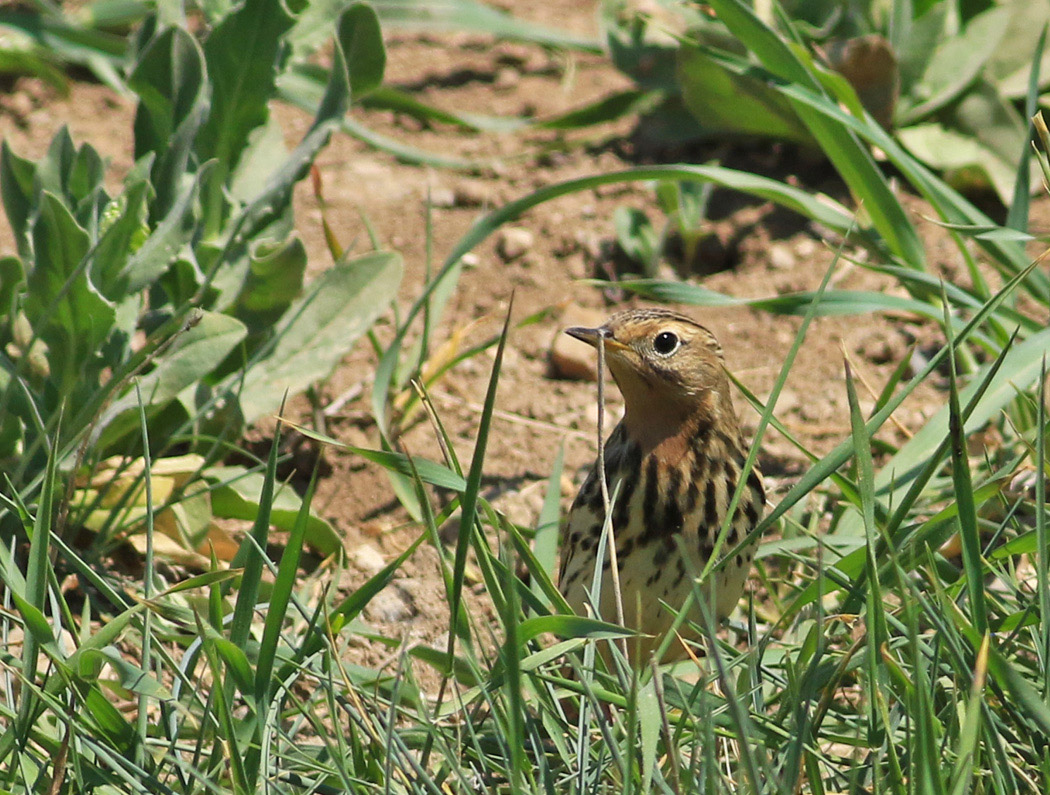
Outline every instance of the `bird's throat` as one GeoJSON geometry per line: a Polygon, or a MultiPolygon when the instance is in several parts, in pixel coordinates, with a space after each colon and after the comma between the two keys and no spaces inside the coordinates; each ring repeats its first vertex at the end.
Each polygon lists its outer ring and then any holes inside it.
{"type": "Polygon", "coordinates": [[[660,462],[668,466],[677,466],[699,439],[710,431],[712,424],[710,412],[694,406],[692,411],[668,411],[665,407],[651,406],[628,406],[624,418],[628,437],[639,445],[643,457],[655,456],[660,462]]]}

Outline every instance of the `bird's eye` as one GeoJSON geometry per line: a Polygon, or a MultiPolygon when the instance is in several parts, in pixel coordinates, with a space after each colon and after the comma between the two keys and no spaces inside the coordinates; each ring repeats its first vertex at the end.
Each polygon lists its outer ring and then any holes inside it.
{"type": "Polygon", "coordinates": [[[663,356],[667,356],[673,353],[679,347],[680,343],[679,337],[671,331],[665,331],[658,334],[653,341],[653,347],[656,353],[663,356]]]}

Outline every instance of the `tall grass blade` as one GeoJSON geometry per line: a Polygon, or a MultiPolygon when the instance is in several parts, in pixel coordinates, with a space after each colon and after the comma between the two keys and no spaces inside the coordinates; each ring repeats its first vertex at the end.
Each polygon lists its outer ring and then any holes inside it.
{"type": "MultiPolygon", "coordinates": [[[[32,527],[24,525],[30,541],[29,552],[25,580],[23,615],[30,629],[39,622],[33,621],[34,613],[26,608],[32,608],[42,619],[48,608],[47,585],[51,575],[51,539],[57,490],[58,470],[58,452],[52,447],[47,460],[47,466],[32,527]]],[[[41,640],[49,636],[54,637],[52,629],[46,624],[25,633],[22,654],[22,680],[28,684],[35,684],[41,640]]],[[[17,719],[13,724],[17,735],[23,738],[22,743],[27,738],[34,719],[42,705],[31,695],[33,691],[27,687],[19,704],[17,719]]],[[[12,591],[13,598],[19,596],[12,591]]],[[[58,423],[61,428],[61,416],[58,423]]]]}
{"type": "MultiPolygon", "coordinates": [[[[549,578],[554,578],[556,561],[560,516],[561,480],[564,464],[564,443],[559,448],[547,485],[547,490],[537,523],[533,547],[533,552],[538,566],[548,573],[549,578]]],[[[537,596],[541,596],[540,586],[534,582],[531,587],[537,596]]]]}
{"type": "Polygon", "coordinates": [[[244,569],[235,603],[229,637],[234,644],[242,646],[247,642],[251,628],[264,566],[263,552],[266,548],[270,530],[270,511],[273,503],[282,428],[282,424],[279,420],[275,427],[258,503],[258,510],[249,533],[242,542],[230,565],[244,569]]]}
{"type": "Polygon", "coordinates": [[[1050,383],[1047,376],[1047,362],[1045,354],[1042,362],[1036,416],[1035,521],[1036,545],[1035,559],[1040,622],[1040,656],[1042,663],[1042,694],[1045,703],[1050,707],[1050,537],[1048,533],[1046,512],[1047,504],[1047,437],[1048,433],[1047,408],[1050,403],[1050,383]]]}
{"type": "Polygon", "coordinates": [[[965,715],[955,750],[957,760],[952,773],[952,782],[951,795],[966,795],[974,785],[974,770],[979,768],[978,753],[983,707],[983,692],[986,679],[990,641],[990,636],[985,636],[978,651],[974,672],[970,698],[966,706],[965,715]]]}
{"type": "MultiPolygon", "coordinates": [[[[949,431],[951,442],[952,479],[954,486],[954,496],[958,506],[959,531],[962,544],[963,560],[970,602],[970,614],[976,630],[983,636],[988,632],[988,610],[985,598],[983,568],[981,560],[981,547],[964,426],[965,421],[961,410],[955,355],[949,357],[949,431]]],[[[948,331],[948,346],[952,347],[954,342],[949,326],[948,331]]],[[[945,313],[949,311],[945,300],[945,313]]]]}
{"type": "MultiPolygon", "coordinates": [[[[154,590],[154,533],[155,529],[152,475],[152,465],[149,432],[146,414],[146,409],[138,383],[136,383],[136,395],[139,405],[139,415],[144,464],[143,473],[146,508],[145,524],[146,546],[144,561],[143,594],[146,599],[152,598],[154,590]]],[[[136,727],[138,735],[135,760],[137,764],[144,765],[148,736],[148,719],[149,715],[148,698],[145,693],[141,693],[138,700],[138,713],[136,727]]],[[[147,672],[152,669],[153,619],[151,611],[146,611],[143,618],[141,664],[147,672]]]]}
{"type": "MultiPolygon", "coordinates": [[[[466,560],[474,527],[477,511],[483,466],[504,352],[508,336],[513,300],[513,296],[509,303],[507,314],[495,356],[482,413],[479,422],[474,452],[460,506],[460,524],[453,566],[453,590],[451,596],[451,616],[456,617],[459,613],[465,577],[466,560]]],[[[454,656],[456,631],[451,631],[449,637],[447,653],[450,665],[454,656]]]]}
{"type": "MultiPolygon", "coordinates": [[[[1029,208],[1031,189],[1031,172],[1030,168],[1032,152],[1030,146],[1023,146],[1017,169],[1013,197],[1004,226],[1023,232],[1028,232],[1029,208]]],[[[1040,67],[1048,28],[1044,25],[1033,54],[1025,105],[1024,118],[1028,120],[1028,128],[1026,140],[1032,140],[1034,132],[1034,125],[1032,119],[1038,109],[1040,90],[1040,67]]]]}

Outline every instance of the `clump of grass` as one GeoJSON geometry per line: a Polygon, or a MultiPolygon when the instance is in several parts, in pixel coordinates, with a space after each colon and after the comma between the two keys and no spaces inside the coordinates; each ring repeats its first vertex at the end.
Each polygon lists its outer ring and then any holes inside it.
{"type": "MultiPolygon", "coordinates": [[[[1050,774],[1040,750],[1050,735],[1046,669],[1045,485],[1012,493],[1004,473],[967,458],[961,435],[1023,348],[1018,343],[961,388],[952,367],[946,426],[914,476],[909,493],[891,505],[879,488],[869,440],[897,401],[929,373],[898,383],[891,400],[869,418],[861,415],[850,375],[842,387],[850,397],[852,433],[780,502],[767,524],[780,522],[778,538],[761,546],[760,574],[772,598],[751,608],[728,634],[708,623],[695,661],[666,670],[634,672],[619,662],[616,627],[568,614],[552,582],[549,552],[530,543],[556,523],[557,501],[550,498],[537,528],[515,527],[480,496],[481,453],[462,471],[453,456],[443,465],[390,452],[372,454],[373,460],[410,476],[424,515],[417,540],[381,572],[343,600],[297,577],[306,509],[277,561],[264,554],[268,515],[261,512],[231,571],[216,570],[171,587],[145,583],[137,600],[100,577],[48,531],[48,511],[24,509],[32,542],[24,584],[5,557],[9,604],[4,632],[26,638],[6,663],[13,677],[3,705],[6,789],[31,792],[68,777],[83,791],[250,791],[266,784],[278,791],[452,791],[735,792],[1039,792],[1050,774]],[[428,542],[439,550],[451,616],[449,645],[405,647],[360,623],[360,612],[417,549],[428,542]],[[816,534],[803,498],[819,494],[856,507],[861,533],[846,532],[844,519],[816,534]],[[495,626],[464,609],[462,567],[471,554],[499,618],[495,626]],[[94,589],[83,605],[72,604],[55,580],[50,551],[59,552],[94,589]],[[398,651],[382,671],[353,665],[345,644],[360,635],[398,651]],[[474,508],[453,550],[438,541],[437,527],[465,506],[474,508]],[[72,654],[59,643],[54,626],[84,627],[72,654]],[[440,695],[419,689],[427,667],[448,678],[440,695]],[[954,531],[963,537],[961,560],[942,555],[941,540],[954,531]],[[429,481],[454,489],[453,499],[437,501],[422,487],[429,481]],[[102,628],[78,623],[77,615],[110,615],[102,628]],[[609,644],[611,671],[595,651],[609,644]],[[993,501],[1004,507],[993,519],[983,511],[993,501]],[[111,707],[111,695],[123,697],[125,712],[111,707]]],[[[1014,462],[1045,467],[1045,394],[1027,393],[1037,429],[1014,462]]],[[[948,342],[927,367],[948,361],[1024,276],[1018,275],[948,342]]],[[[478,434],[482,451],[498,395],[498,355],[478,434]]],[[[275,488],[276,454],[270,455],[264,497],[275,488]]],[[[772,401],[763,416],[776,425],[772,401]]],[[[53,465],[44,486],[54,488],[53,465]]]]}

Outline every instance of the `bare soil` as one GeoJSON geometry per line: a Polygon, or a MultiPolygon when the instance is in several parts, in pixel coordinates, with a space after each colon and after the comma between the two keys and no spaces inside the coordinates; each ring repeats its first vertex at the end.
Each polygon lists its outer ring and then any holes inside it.
{"type": "MultiPolygon", "coordinates": [[[[460,334],[463,347],[497,334],[514,295],[513,320],[546,312],[541,322],[513,331],[502,371],[496,417],[485,461],[485,495],[519,524],[534,525],[556,455],[565,446],[562,498],[566,505],[595,451],[596,385],[551,377],[547,352],[575,306],[610,313],[638,302],[582,281],[606,273],[613,242],[612,213],[620,206],[640,207],[660,219],[651,188],[636,183],[571,195],[536,208],[514,224],[532,233],[532,242],[519,257],[502,256],[495,237],[477,248],[437,327],[437,345],[460,334]]],[[[347,136],[337,136],[319,158],[328,220],[344,245],[368,250],[366,217],[383,245],[403,254],[407,270],[398,301],[403,311],[420,294],[428,268],[427,197],[431,197],[430,267],[437,267],[481,213],[545,185],[670,157],[687,163],[712,160],[777,176],[850,202],[848,195],[829,167],[813,155],[770,144],[651,153],[636,143],[634,119],[570,134],[532,131],[498,135],[469,134],[386,112],[357,110],[354,118],[374,130],[420,149],[495,163],[478,175],[406,165],[347,136]]],[[[473,35],[426,35],[389,32],[387,81],[440,107],[494,115],[550,116],[592,102],[630,83],[602,57],[559,54],[473,35]]],[[[867,407],[913,342],[930,346],[938,332],[910,317],[859,316],[816,319],[793,366],[775,414],[802,444],[820,454],[849,433],[843,361],[847,359],[866,390],[867,407]]],[[[833,259],[834,241],[773,205],[719,192],[712,201],[713,238],[704,271],[681,274],[684,279],[736,296],[763,296],[816,288],[833,259]]],[[[64,98],[32,79],[19,79],[0,99],[0,133],[21,156],[39,157],[60,125],[67,125],[76,142],[88,141],[108,158],[114,187],[131,164],[133,104],[102,86],[78,82],[64,98]]],[[[418,532],[397,504],[385,473],[356,457],[331,449],[323,451],[327,466],[314,507],[343,533],[351,564],[340,585],[352,589],[405,548],[418,532]]],[[[712,329],[724,345],[728,366],[761,399],[770,394],[801,320],[752,310],[680,308],[712,329]]],[[[435,551],[425,546],[406,563],[398,579],[364,616],[385,634],[427,644],[439,640],[449,623],[435,551]]],[[[462,462],[470,462],[492,359],[491,351],[460,364],[432,388],[435,403],[462,462]]],[[[367,406],[375,357],[362,342],[320,389],[322,404],[360,392],[328,420],[327,432],[353,445],[376,448],[379,439],[367,406]]],[[[760,459],[773,503],[808,466],[789,439],[770,431],[760,459]]],[[[536,4],[513,0],[503,4],[515,15],[582,33],[597,34],[597,22],[585,5],[565,0],[536,4]]],[[[318,202],[305,183],[298,192],[298,226],[315,273],[330,265],[318,202]]],[[[943,403],[944,395],[931,382],[905,403],[883,433],[898,444],[943,403]]],[[[950,278],[962,278],[943,230],[921,222],[932,262],[950,278]]],[[[888,283],[843,259],[836,266],[832,285],[852,289],[890,289],[888,283]]],[[[440,459],[433,429],[424,420],[408,428],[403,443],[414,454],[440,459]]],[[[310,120],[296,110],[275,106],[290,142],[300,138],[310,120]]],[[[738,396],[737,406],[746,428],[754,429],[757,415],[738,396]]],[[[376,664],[384,653],[362,644],[357,662],[376,664]]],[[[312,407],[300,396],[291,414],[308,422],[312,407]]],[[[14,250],[6,225],[0,234],[0,251],[14,250]]],[[[610,417],[615,421],[619,395],[609,389],[610,417]]],[[[381,322],[376,334],[386,342],[392,327],[381,322]]],[[[916,214],[927,214],[918,200],[908,199],[916,214]]]]}

